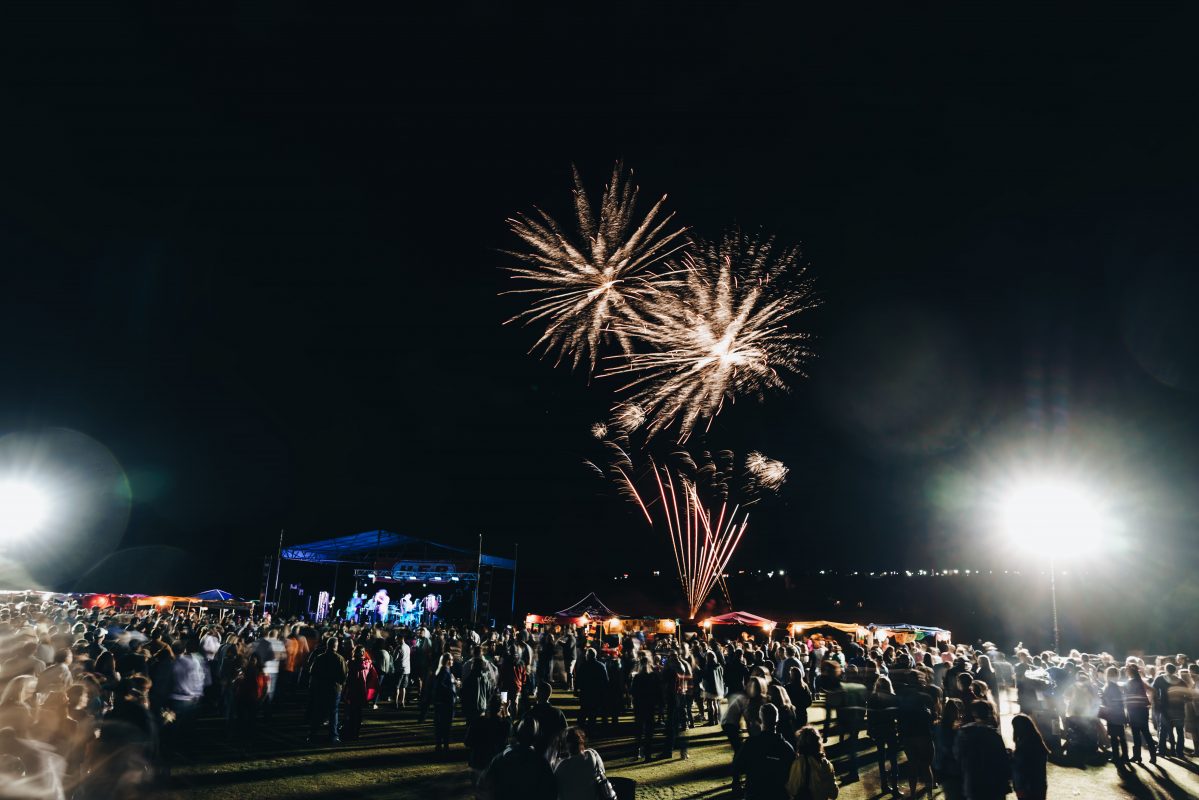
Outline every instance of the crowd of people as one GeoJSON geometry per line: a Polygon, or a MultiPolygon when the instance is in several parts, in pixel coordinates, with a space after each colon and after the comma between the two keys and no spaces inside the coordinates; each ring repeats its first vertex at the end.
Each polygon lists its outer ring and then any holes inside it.
{"type": "Polygon", "coordinates": [[[594,742],[604,742],[609,759],[688,759],[695,728],[713,728],[728,746],[731,787],[747,798],[827,800],[858,779],[868,738],[882,789],[897,796],[922,795],[985,800],[1014,793],[1022,800],[1046,797],[1049,760],[1084,766],[1113,762],[1123,770],[1146,759],[1185,758],[1199,747],[1199,668],[1185,656],[1117,659],[1107,654],[1002,652],[990,642],[970,647],[939,641],[856,643],[816,637],[759,640],[747,633],[723,642],[705,634],[592,636],[583,627],[534,630],[438,625],[435,629],[210,615],[199,611],[84,609],[56,603],[21,602],[0,606],[0,797],[60,798],[134,797],[163,777],[200,714],[219,716],[233,745],[251,753],[281,700],[303,707],[309,740],[335,743],[360,737],[365,717],[385,705],[399,724],[432,723],[433,752],[449,763],[465,759],[476,794],[485,800],[618,797],[625,791],[620,778],[610,778],[594,742]],[[1011,721],[1011,749],[1000,732],[1001,711],[1016,712],[1011,721]],[[558,698],[578,695],[569,720],[558,698]]]}

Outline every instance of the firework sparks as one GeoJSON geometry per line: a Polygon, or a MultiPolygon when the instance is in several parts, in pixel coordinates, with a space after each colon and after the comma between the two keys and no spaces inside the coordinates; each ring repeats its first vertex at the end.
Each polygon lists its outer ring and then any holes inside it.
{"type": "Polygon", "coordinates": [[[593,437],[599,440],[605,439],[608,433],[608,426],[602,422],[594,422],[591,427],[590,430],[593,437]]]}
{"type": "Polygon", "coordinates": [[[636,431],[645,423],[646,415],[644,408],[634,402],[619,405],[615,412],[615,425],[625,433],[631,433],[636,431]]]}
{"type": "Polygon", "coordinates": [[[514,279],[526,282],[526,287],[508,292],[532,294],[533,305],[508,321],[544,322],[548,325],[533,347],[570,362],[575,369],[582,363],[594,372],[603,340],[610,335],[626,353],[632,350],[627,325],[644,321],[644,309],[665,288],[675,283],[667,272],[654,267],[686,245],[685,229],[669,227],[675,214],[664,213],[665,194],[637,224],[633,213],[638,192],[618,161],[604,193],[596,216],[578,173],[574,170],[574,197],[578,231],[570,236],[551,216],[538,209],[535,215],[519,215],[508,220],[509,228],[526,244],[526,250],[505,252],[521,263],[508,269],[514,279]]]}
{"type": "Polygon", "coordinates": [[[668,456],[668,465],[661,465],[650,459],[645,469],[637,469],[627,451],[618,442],[604,441],[608,466],[606,472],[589,460],[586,465],[610,480],[620,496],[635,505],[652,528],[665,533],[670,541],[678,575],[691,617],[695,616],[717,586],[723,586],[727,598],[728,590],[722,576],[748,527],[747,507],[756,501],[756,494],[765,486],[748,473],[738,474],[736,455],[730,450],[689,452],[679,447],[668,456]]]}
{"type": "Polygon", "coordinates": [[[768,458],[758,451],[748,453],[746,460],[746,469],[754,479],[758,486],[774,491],[778,491],[785,481],[789,469],[780,461],[768,458]]]}
{"type": "Polygon", "coordinates": [[[622,365],[605,370],[604,375],[628,374],[635,376],[624,388],[634,391],[634,399],[650,416],[646,430],[649,437],[677,423],[680,440],[685,440],[700,422],[717,416],[725,400],[748,394],[762,396],[767,389],[784,390],[788,388],[780,371],[803,375],[802,364],[811,354],[805,344],[809,336],[788,330],[787,321],[815,305],[811,280],[804,277],[797,247],[774,252],[773,239],[748,238],[734,231],[717,243],[702,242],[683,259],[684,287],[663,296],[646,310],[645,321],[625,327],[625,334],[645,342],[653,351],[629,353],[622,365]]]}

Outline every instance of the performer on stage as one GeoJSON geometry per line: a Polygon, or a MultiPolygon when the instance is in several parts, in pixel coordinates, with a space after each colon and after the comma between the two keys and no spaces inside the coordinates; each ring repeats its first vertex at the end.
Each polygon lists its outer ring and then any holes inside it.
{"type": "Polygon", "coordinates": [[[417,602],[413,600],[411,593],[406,593],[399,599],[399,605],[400,623],[414,628],[418,621],[417,602]]]}
{"type": "Polygon", "coordinates": [[[357,591],[354,591],[350,599],[348,600],[345,612],[345,620],[351,622],[357,622],[359,611],[362,603],[362,599],[359,595],[357,591]]]}
{"type": "Polygon", "coordinates": [[[375,595],[374,599],[379,623],[386,624],[390,603],[390,599],[387,590],[381,587],[375,595]]]}

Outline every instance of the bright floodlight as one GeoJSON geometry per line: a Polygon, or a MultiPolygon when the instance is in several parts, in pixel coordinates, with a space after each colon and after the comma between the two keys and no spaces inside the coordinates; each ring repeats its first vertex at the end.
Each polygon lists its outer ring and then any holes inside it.
{"type": "Polygon", "coordinates": [[[1064,479],[1046,479],[1027,482],[1014,487],[1005,499],[1002,508],[1004,530],[1010,541],[1027,550],[1052,557],[1083,549],[1094,548],[1107,533],[1109,523],[1100,500],[1080,485],[1064,479]]]}
{"type": "Polygon", "coordinates": [[[24,538],[36,532],[46,521],[50,510],[48,497],[41,488],[30,482],[19,480],[0,481],[0,543],[24,538]]]}

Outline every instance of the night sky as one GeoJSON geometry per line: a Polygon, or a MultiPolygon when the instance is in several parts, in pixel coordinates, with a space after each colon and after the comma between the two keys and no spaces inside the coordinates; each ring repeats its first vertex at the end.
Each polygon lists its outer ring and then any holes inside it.
{"type": "Polygon", "coordinates": [[[501,323],[522,307],[503,291],[507,216],[536,206],[567,215],[571,163],[597,192],[618,158],[634,169],[645,199],[667,193],[681,220],[709,237],[734,224],[802,245],[824,305],[800,320],[820,356],[788,394],[738,402],[717,420],[712,446],[763,450],[793,470],[779,498],[763,505],[735,562],[744,567],[896,569],[1010,562],[988,537],[976,491],[994,471],[1044,458],[1079,466],[1125,514],[1128,551],[1098,561],[1137,579],[1192,575],[1199,472],[1199,324],[1195,312],[1199,155],[1193,18],[1163,5],[1134,4],[1088,17],[989,16],[980,8],[858,3],[840,17],[792,16],[748,3],[607,3],[595,14],[568,4],[371,4],[101,3],[10,5],[0,31],[5,126],[0,129],[0,432],[79,431],[107,448],[128,477],[133,501],[127,524],[102,543],[53,545],[92,552],[83,564],[36,567],[47,584],[114,590],[196,591],[214,583],[252,596],[281,528],[294,543],[381,527],[470,547],[483,532],[488,550],[507,556],[517,540],[532,592],[565,606],[582,584],[554,593],[541,584],[566,575],[609,581],[614,570],[666,568],[670,551],[581,466],[613,388],[527,355],[537,332],[501,323]]]}

